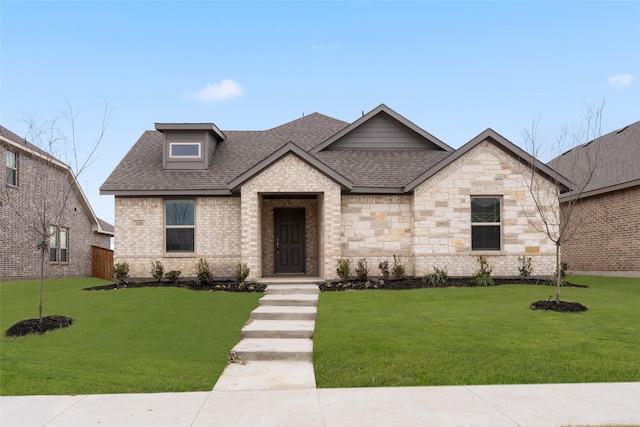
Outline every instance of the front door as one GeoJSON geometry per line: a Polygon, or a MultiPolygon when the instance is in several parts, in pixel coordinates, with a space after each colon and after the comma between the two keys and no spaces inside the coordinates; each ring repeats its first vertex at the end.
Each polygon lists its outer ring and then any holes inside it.
{"type": "Polygon", "coordinates": [[[274,209],[275,253],[275,273],[305,273],[305,208],[301,209],[274,209]]]}

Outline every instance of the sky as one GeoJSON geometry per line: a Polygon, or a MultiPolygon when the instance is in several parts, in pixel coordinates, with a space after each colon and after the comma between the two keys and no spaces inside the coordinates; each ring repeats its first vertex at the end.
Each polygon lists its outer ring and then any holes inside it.
{"type": "Polygon", "coordinates": [[[145,130],[153,129],[156,122],[213,122],[222,130],[266,130],[315,111],[350,123],[382,103],[456,149],[489,127],[524,149],[523,132],[536,123],[541,143],[540,160],[548,161],[563,150],[555,142],[564,129],[576,133],[589,109],[603,104],[602,133],[608,133],[640,120],[640,2],[464,1],[329,1],[233,2],[211,1],[45,1],[0,1],[0,123],[20,136],[27,133],[29,122],[55,122],[68,137],[74,130],[80,159],[86,158],[99,136],[106,110],[108,114],[106,130],[91,164],[78,179],[98,217],[114,223],[114,196],[99,196],[99,187],[145,130]],[[75,119],[73,129],[63,117],[70,105],[75,119]]]}

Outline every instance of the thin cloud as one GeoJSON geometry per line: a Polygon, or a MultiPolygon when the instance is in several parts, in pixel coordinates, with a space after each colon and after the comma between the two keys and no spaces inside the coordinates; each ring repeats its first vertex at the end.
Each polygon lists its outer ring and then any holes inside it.
{"type": "Polygon", "coordinates": [[[630,86],[635,78],[635,76],[629,73],[625,74],[615,75],[608,78],[609,83],[617,87],[626,87],[630,86]]]}
{"type": "Polygon", "coordinates": [[[187,92],[183,93],[183,97],[190,97],[198,100],[204,103],[224,101],[234,97],[238,97],[243,95],[245,90],[243,86],[231,79],[225,79],[218,83],[208,84],[202,89],[194,93],[189,93],[187,92]]]}

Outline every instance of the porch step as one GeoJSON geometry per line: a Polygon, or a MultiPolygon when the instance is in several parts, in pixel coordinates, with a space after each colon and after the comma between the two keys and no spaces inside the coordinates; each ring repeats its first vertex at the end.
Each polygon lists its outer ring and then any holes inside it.
{"type": "Polygon", "coordinates": [[[278,294],[271,294],[265,295],[259,300],[259,306],[317,306],[318,298],[318,294],[284,294],[286,295],[278,294]]]}
{"type": "Polygon", "coordinates": [[[242,339],[253,338],[312,338],[314,331],[314,321],[308,320],[255,320],[244,326],[241,333],[242,339]]]}
{"type": "Polygon", "coordinates": [[[315,320],[316,316],[317,308],[316,306],[260,306],[251,312],[250,318],[253,320],[315,320]]]}
{"type": "Polygon", "coordinates": [[[265,290],[265,295],[269,295],[278,294],[282,295],[299,294],[319,294],[319,287],[314,284],[269,284],[265,290]]]}
{"type": "Polygon", "coordinates": [[[291,339],[281,338],[267,338],[265,339],[257,338],[242,339],[233,349],[237,357],[239,357],[247,361],[267,361],[284,360],[289,361],[293,360],[306,361],[312,361],[313,353],[311,339],[305,339],[295,338],[291,339]]]}

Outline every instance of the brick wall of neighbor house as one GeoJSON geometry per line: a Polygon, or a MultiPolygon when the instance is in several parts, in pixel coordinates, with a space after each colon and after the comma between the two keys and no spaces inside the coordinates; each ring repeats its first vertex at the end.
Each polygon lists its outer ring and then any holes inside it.
{"type": "MultiPolygon", "coordinates": [[[[518,256],[525,255],[533,259],[534,275],[551,275],[555,270],[555,246],[544,233],[537,232],[527,217],[538,218],[533,200],[527,190],[527,168],[488,142],[483,142],[429,179],[415,189],[413,206],[414,224],[414,249],[415,275],[421,275],[431,272],[434,266],[446,268],[450,276],[470,276],[478,269],[477,256],[481,254],[486,255],[490,264],[495,267],[493,274],[501,276],[518,276],[518,256]],[[471,250],[471,219],[470,196],[502,196],[502,249],[500,253],[490,252],[476,252],[471,250]]],[[[553,201],[555,192],[552,183],[545,181],[548,200],[553,201]]],[[[550,202],[548,209],[558,209],[557,202],[550,202]]]]}
{"type": "Polygon", "coordinates": [[[573,237],[562,245],[562,256],[563,262],[567,262],[571,271],[640,271],[640,186],[634,187],[583,199],[571,218],[574,223],[580,223],[580,227],[573,237]]]}
{"type": "Polygon", "coordinates": [[[130,268],[130,276],[136,278],[147,278],[151,276],[150,270],[152,261],[161,261],[166,270],[181,270],[183,277],[194,277],[196,273],[196,264],[200,258],[207,259],[214,277],[233,277],[237,263],[241,261],[240,250],[240,199],[236,197],[195,197],[195,252],[187,254],[165,254],[164,199],[159,197],[137,198],[115,197],[115,225],[114,262],[128,261],[130,268]]]}
{"type": "Polygon", "coordinates": [[[241,215],[242,249],[242,260],[251,268],[250,279],[256,279],[263,276],[262,265],[262,240],[266,231],[261,228],[261,205],[267,200],[262,200],[261,194],[277,193],[302,194],[318,194],[318,215],[320,219],[319,229],[319,259],[318,274],[328,279],[335,277],[335,266],[340,254],[340,189],[339,185],[294,155],[290,154],[278,161],[244,184],[241,189],[242,209],[241,215]]]}
{"type": "Polygon", "coordinates": [[[378,267],[379,263],[386,260],[389,264],[390,270],[393,263],[393,255],[399,256],[402,263],[405,267],[407,275],[414,275],[412,243],[412,195],[346,195],[342,197],[341,206],[342,233],[341,240],[341,257],[351,260],[352,274],[355,274],[355,269],[360,258],[366,258],[370,276],[376,276],[380,274],[378,267]]]}
{"type": "Polygon", "coordinates": [[[305,262],[306,270],[305,275],[317,278],[318,274],[318,219],[317,199],[262,199],[262,251],[263,257],[262,268],[263,276],[274,276],[274,208],[305,208],[305,262]]]}
{"type": "MultiPolygon", "coordinates": [[[[25,220],[32,221],[36,212],[29,207],[33,202],[33,192],[28,190],[43,163],[33,161],[28,155],[19,153],[18,173],[19,177],[18,187],[6,187],[6,168],[2,167],[0,178],[2,189],[0,193],[0,212],[2,220],[0,231],[0,241],[2,246],[0,260],[0,280],[23,279],[40,277],[40,253],[36,246],[38,239],[25,220]],[[21,214],[22,218],[17,215],[16,210],[21,214]]],[[[68,245],[69,263],[50,263],[47,255],[44,271],[45,277],[91,276],[91,245],[96,245],[109,247],[109,236],[102,237],[93,231],[92,224],[75,192],[70,192],[61,226],[69,228],[68,245]]],[[[51,166],[48,182],[59,183],[59,191],[58,200],[62,200],[63,186],[68,185],[66,172],[51,166]]],[[[0,158],[4,163],[6,146],[2,145],[0,152],[0,158]]],[[[50,190],[49,195],[56,196],[50,190]]]]}

